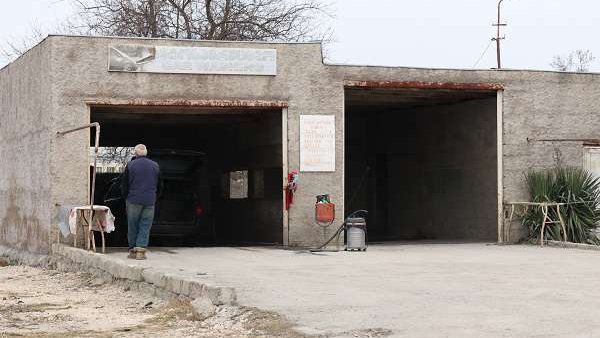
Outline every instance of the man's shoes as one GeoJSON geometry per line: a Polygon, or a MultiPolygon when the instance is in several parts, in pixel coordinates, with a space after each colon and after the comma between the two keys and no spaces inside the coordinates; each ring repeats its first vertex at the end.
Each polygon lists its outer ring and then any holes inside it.
{"type": "Polygon", "coordinates": [[[145,260],[146,258],[146,250],[145,248],[137,247],[135,249],[134,247],[135,253],[135,259],[138,260],[145,260]]]}
{"type": "Polygon", "coordinates": [[[127,258],[130,259],[136,259],[136,252],[135,248],[131,248],[130,250],[129,248],[129,252],[127,258]]]}

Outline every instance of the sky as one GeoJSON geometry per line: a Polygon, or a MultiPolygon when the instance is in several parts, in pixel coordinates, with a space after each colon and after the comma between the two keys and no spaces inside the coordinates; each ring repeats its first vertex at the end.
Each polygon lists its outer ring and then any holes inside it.
{"type": "MultiPolygon", "coordinates": [[[[327,23],[334,29],[334,41],[326,46],[327,62],[336,63],[444,68],[492,68],[496,66],[496,45],[490,43],[496,29],[490,25],[496,20],[497,0],[326,0],[331,2],[330,12],[334,15],[327,23]],[[480,62],[475,64],[488,46],[480,62]]],[[[525,69],[548,69],[554,55],[565,55],[577,49],[590,49],[599,59],[592,64],[592,71],[600,71],[600,47],[595,35],[600,31],[600,2],[593,0],[503,0],[503,21],[509,25],[502,30],[507,39],[502,41],[502,68],[525,69]]],[[[32,27],[41,27],[44,32],[51,33],[64,19],[74,16],[74,9],[68,0],[0,0],[0,47],[11,41],[19,41],[31,31],[32,27]]],[[[0,67],[9,61],[0,56],[0,67]]]]}

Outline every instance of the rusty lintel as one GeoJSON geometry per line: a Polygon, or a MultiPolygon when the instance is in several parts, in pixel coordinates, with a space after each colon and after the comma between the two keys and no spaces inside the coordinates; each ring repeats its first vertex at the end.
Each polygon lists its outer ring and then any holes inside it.
{"type": "Polygon", "coordinates": [[[600,139],[588,138],[563,138],[543,139],[527,138],[527,142],[529,143],[540,142],[566,142],[581,143],[586,146],[596,146],[600,145],[600,139]]]}
{"type": "Polygon", "coordinates": [[[450,90],[462,90],[485,91],[497,91],[504,90],[504,85],[497,83],[467,83],[445,82],[431,82],[409,81],[381,81],[359,80],[348,80],[344,82],[344,88],[378,88],[401,89],[427,89],[450,90]]]}
{"type": "Polygon", "coordinates": [[[227,99],[223,100],[219,99],[209,100],[168,99],[139,99],[141,98],[130,99],[93,98],[84,100],[87,105],[94,106],[113,106],[117,105],[126,106],[161,106],[198,107],[221,108],[288,108],[288,102],[280,100],[255,100],[237,99],[231,100],[227,99]]]}

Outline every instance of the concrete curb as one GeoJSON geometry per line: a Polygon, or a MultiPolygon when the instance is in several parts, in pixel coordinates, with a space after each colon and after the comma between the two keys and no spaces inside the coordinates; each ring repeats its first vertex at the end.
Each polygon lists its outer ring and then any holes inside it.
{"type": "Polygon", "coordinates": [[[595,245],[576,243],[570,242],[552,241],[550,240],[545,242],[547,246],[554,247],[563,248],[578,249],[583,250],[600,251],[600,246],[595,245]]]}
{"type": "Polygon", "coordinates": [[[236,294],[234,288],[214,286],[199,282],[193,279],[185,278],[157,271],[151,268],[146,268],[131,264],[124,263],[110,258],[108,256],[59,244],[53,244],[53,252],[55,255],[62,256],[74,262],[104,271],[115,278],[139,282],[144,282],[177,295],[191,298],[193,299],[205,297],[209,299],[215,305],[235,305],[236,301],[236,294]]]}
{"type": "Polygon", "coordinates": [[[10,261],[32,266],[57,268],[61,270],[75,270],[68,266],[75,264],[85,271],[103,277],[107,277],[122,281],[129,282],[161,290],[173,295],[187,297],[192,299],[203,298],[209,299],[212,304],[217,306],[226,305],[236,305],[236,294],[234,289],[230,287],[222,287],[205,284],[190,278],[185,278],[147,268],[110,259],[108,256],[59,244],[52,244],[52,255],[41,255],[6,247],[0,246],[0,256],[8,257],[10,261]]]}

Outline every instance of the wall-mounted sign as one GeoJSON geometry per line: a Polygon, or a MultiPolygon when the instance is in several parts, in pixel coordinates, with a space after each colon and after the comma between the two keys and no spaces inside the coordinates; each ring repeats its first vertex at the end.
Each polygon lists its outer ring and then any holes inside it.
{"type": "Polygon", "coordinates": [[[300,170],[304,172],[331,172],[335,171],[335,116],[331,115],[300,115],[300,170]]]}
{"type": "Polygon", "coordinates": [[[212,74],[251,75],[277,75],[277,51],[272,49],[228,48],[206,47],[147,46],[139,45],[114,45],[109,47],[109,71],[164,73],[212,74]]]}

